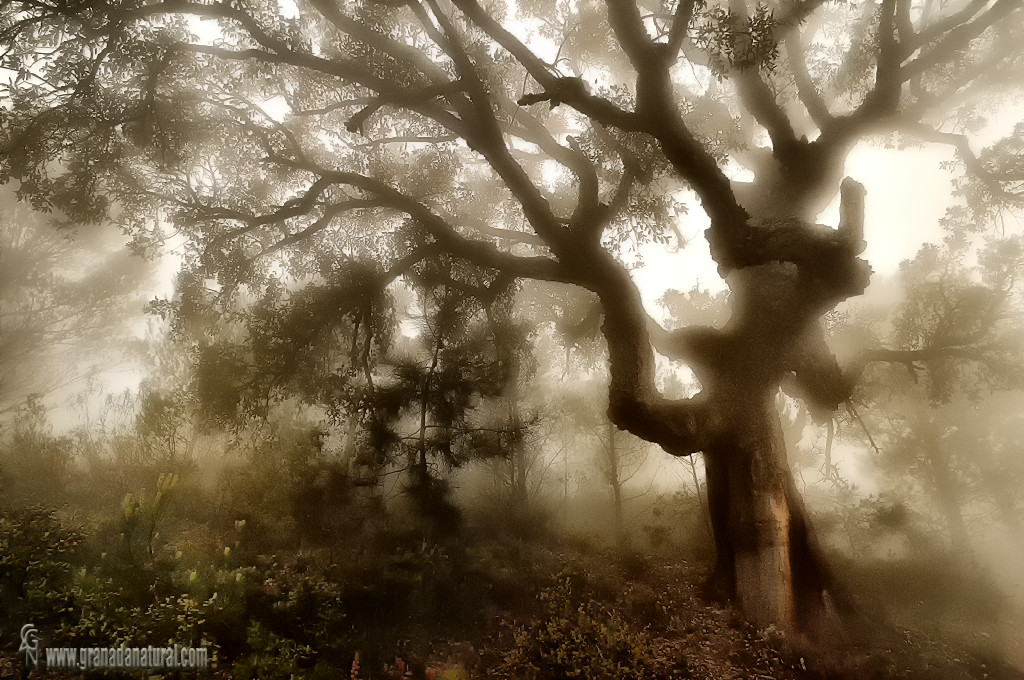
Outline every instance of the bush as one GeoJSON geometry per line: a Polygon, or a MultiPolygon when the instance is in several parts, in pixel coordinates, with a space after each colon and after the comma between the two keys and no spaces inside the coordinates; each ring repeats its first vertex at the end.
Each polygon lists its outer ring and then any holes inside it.
{"type": "Polygon", "coordinates": [[[645,636],[629,631],[616,615],[605,612],[592,602],[576,605],[573,601],[570,578],[561,576],[555,586],[540,594],[547,613],[545,620],[535,621],[514,631],[515,647],[505,655],[501,669],[507,676],[521,680],[554,680],[564,678],[584,678],[588,680],[624,680],[649,678],[656,674],[648,659],[652,657],[650,644],[645,636]]]}
{"type": "Polygon", "coordinates": [[[236,663],[233,669],[233,677],[237,680],[252,680],[258,678],[269,680],[295,680],[305,677],[312,672],[312,660],[315,654],[310,647],[299,644],[292,640],[278,636],[257,623],[253,623],[248,630],[248,646],[253,652],[236,663]]]}
{"type": "Polygon", "coordinates": [[[29,507],[0,511],[0,609],[3,613],[0,623],[0,632],[5,640],[16,639],[21,626],[28,622],[38,625],[57,624],[64,618],[69,618],[73,601],[72,589],[82,535],[75,529],[64,526],[50,508],[29,507]]]}

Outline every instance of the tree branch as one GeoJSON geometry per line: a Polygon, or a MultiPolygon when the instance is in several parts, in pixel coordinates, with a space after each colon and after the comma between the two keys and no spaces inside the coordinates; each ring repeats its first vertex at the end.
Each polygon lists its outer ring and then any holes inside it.
{"type": "MultiPolygon", "coordinates": [[[[268,64],[288,65],[304,68],[360,85],[375,92],[401,98],[401,92],[393,87],[393,84],[346,62],[325,60],[319,57],[293,52],[280,53],[257,49],[238,50],[190,43],[176,43],[175,47],[184,51],[234,61],[257,60],[268,64]]],[[[409,109],[435,121],[455,133],[462,135],[465,127],[460,119],[443,109],[426,101],[409,103],[409,109]]]]}
{"type": "Polygon", "coordinates": [[[833,123],[834,119],[825,101],[815,86],[807,68],[805,55],[799,30],[794,30],[787,34],[784,43],[788,59],[797,87],[798,97],[819,130],[824,131],[833,123]]]}
{"type": "Polygon", "coordinates": [[[673,18],[669,32],[667,44],[668,52],[673,60],[676,58],[686,39],[691,21],[692,22],[696,5],[696,0],[679,0],[673,18]]]}
{"type": "Polygon", "coordinates": [[[940,19],[932,24],[924,26],[918,31],[913,47],[922,47],[938,39],[953,29],[966,24],[988,4],[989,0],[971,0],[968,4],[960,11],[940,19]]]}
{"type": "MultiPolygon", "coordinates": [[[[570,256],[572,245],[567,233],[555,217],[547,200],[525,171],[514,159],[507,146],[500,126],[494,114],[487,89],[478,75],[475,64],[471,60],[447,15],[443,13],[435,0],[427,0],[433,14],[444,34],[443,47],[451,56],[468,92],[476,113],[476,125],[466,127],[462,134],[468,145],[483,156],[520,202],[527,220],[538,234],[559,258],[570,256]]],[[[418,0],[410,0],[410,6],[418,6],[418,0]]]]}
{"type": "Polygon", "coordinates": [[[551,67],[541,60],[517,38],[506,29],[474,0],[452,0],[453,4],[461,10],[469,19],[507,51],[524,67],[533,79],[545,89],[552,87],[558,79],[557,72],[551,67]]]}
{"type": "Polygon", "coordinates": [[[898,119],[893,123],[893,129],[921,140],[950,145],[954,146],[968,172],[986,185],[993,194],[1011,202],[1018,202],[1022,198],[1006,191],[1000,182],[1020,181],[1024,180],[1024,174],[1006,173],[992,173],[971,150],[969,140],[966,135],[954,133],[941,132],[923,123],[909,122],[898,119]]]}
{"type": "Polygon", "coordinates": [[[981,362],[991,358],[991,352],[1012,351],[1016,349],[998,342],[982,345],[955,345],[935,346],[918,349],[901,350],[880,348],[866,350],[858,355],[851,363],[845,374],[853,381],[858,381],[869,363],[882,362],[904,364],[913,371],[915,362],[924,362],[950,358],[955,358],[981,362]]]}
{"type": "Polygon", "coordinates": [[[215,238],[208,244],[207,248],[215,248],[227,241],[250,232],[262,226],[283,222],[288,219],[309,213],[327,189],[331,186],[332,182],[323,177],[318,177],[300,197],[287,201],[277,211],[259,216],[224,207],[212,208],[198,204],[188,205],[192,209],[198,209],[203,219],[221,220],[226,219],[245,223],[245,226],[231,230],[215,238]]]}
{"type": "Polygon", "coordinates": [[[382,94],[351,117],[344,125],[349,132],[362,132],[362,127],[366,120],[377,111],[385,106],[389,105],[413,109],[416,105],[428,102],[440,96],[461,91],[462,85],[460,81],[448,81],[416,91],[396,91],[382,94]]]}
{"type": "Polygon", "coordinates": [[[781,40],[783,36],[779,33],[788,33],[796,28],[810,17],[827,0],[791,0],[782,3],[783,11],[775,18],[776,34],[776,39],[781,40]]]}
{"type": "Polygon", "coordinates": [[[392,57],[398,61],[411,64],[428,78],[436,85],[441,85],[449,81],[445,71],[430,59],[424,52],[404,43],[399,42],[391,37],[372,29],[357,21],[340,10],[336,0],[311,0],[313,6],[333,25],[344,34],[351,35],[373,48],[392,57]]]}
{"type": "Polygon", "coordinates": [[[371,194],[379,200],[381,204],[407,214],[424,227],[446,251],[480,266],[506,271],[518,277],[558,282],[580,284],[579,278],[575,276],[556,260],[541,256],[530,257],[516,256],[498,249],[492,244],[465,238],[454,227],[424,204],[378,180],[356,173],[320,168],[308,163],[301,163],[287,159],[277,159],[283,164],[316,174],[333,183],[348,185],[371,194]]]}
{"type": "Polygon", "coordinates": [[[723,232],[743,231],[747,216],[732,195],[730,182],[716,162],[696,140],[682,122],[674,103],[668,67],[672,61],[666,45],[654,43],[647,34],[635,6],[627,0],[609,0],[610,16],[626,35],[624,49],[643,66],[638,84],[638,106],[636,112],[627,112],[605,99],[591,94],[582,79],[557,76],[523,44],[495,20],[474,0],[453,0],[454,4],[488,35],[517,59],[544,89],[541,93],[524,95],[518,102],[522,107],[544,102],[569,105],[598,124],[630,132],[646,132],[659,140],[670,161],[684,179],[694,187],[713,220],[723,232]]]}
{"type": "MultiPolygon", "coordinates": [[[[1014,12],[1021,11],[1024,6],[1017,0],[998,0],[987,12],[966,23],[958,23],[944,33],[935,45],[902,68],[902,81],[907,80],[945,62],[956,52],[967,48],[971,42],[999,21],[1004,19],[1014,12]]],[[[952,16],[958,16],[966,11],[952,16]]]]}
{"type": "Polygon", "coordinates": [[[730,78],[736,85],[742,103],[758,123],[766,129],[772,142],[773,154],[785,165],[799,162],[797,151],[798,140],[789,118],[778,104],[772,91],[761,78],[756,69],[751,67],[730,73],[730,78]]]}
{"type": "Polygon", "coordinates": [[[850,398],[855,382],[843,373],[834,355],[828,347],[823,329],[819,323],[815,323],[806,332],[799,345],[795,364],[793,368],[793,377],[788,390],[794,396],[804,399],[815,421],[819,422],[828,417],[844,402],[850,398]]]}
{"type": "Polygon", "coordinates": [[[882,0],[878,42],[878,50],[875,85],[852,116],[856,118],[878,118],[892,113],[898,109],[902,82],[901,76],[902,50],[895,36],[895,16],[897,8],[897,0],[882,0]]]}
{"type": "MultiPolygon", "coordinates": [[[[776,100],[775,95],[761,77],[758,68],[754,67],[731,68],[726,75],[736,84],[737,92],[743,105],[760,125],[766,129],[772,142],[773,155],[787,166],[800,162],[797,151],[798,140],[788,117],[776,100]]],[[[730,0],[729,7],[734,14],[744,21],[750,21],[745,0],[730,0]]]]}

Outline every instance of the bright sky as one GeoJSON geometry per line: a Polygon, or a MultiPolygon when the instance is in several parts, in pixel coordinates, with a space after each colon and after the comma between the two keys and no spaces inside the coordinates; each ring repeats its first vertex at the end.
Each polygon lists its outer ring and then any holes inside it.
{"type": "MultiPolygon", "coordinates": [[[[868,245],[863,257],[869,261],[877,275],[888,277],[895,274],[901,261],[913,257],[923,244],[941,241],[943,234],[938,222],[951,202],[952,174],[940,168],[940,163],[955,158],[950,147],[936,145],[910,150],[885,149],[862,143],[849,155],[845,174],[865,185],[867,192],[865,211],[865,237],[868,245]]],[[[685,291],[700,283],[701,288],[724,290],[726,286],[710,256],[703,234],[710,222],[695,204],[680,227],[684,237],[693,239],[689,245],[676,253],[667,252],[660,246],[646,246],[642,251],[646,267],[634,273],[650,312],[656,313],[655,300],[668,288],[685,291]]],[[[839,194],[832,203],[818,218],[819,223],[836,227],[839,217],[839,194]]]]}

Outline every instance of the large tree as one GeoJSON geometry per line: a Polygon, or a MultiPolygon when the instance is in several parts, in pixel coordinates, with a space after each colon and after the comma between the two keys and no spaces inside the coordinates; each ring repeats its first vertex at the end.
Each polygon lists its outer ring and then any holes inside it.
{"type": "Polygon", "coordinates": [[[2,179],[16,178],[35,206],[60,210],[70,220],[100,220],[111,213],[145,245],[165,222],[189,236],[193,249],[185,265],[226,291],[263,285],[274,271],[309,272],[370,262],[379,287],[440,253],[472,265],[474,288],[486,298],[518,278],[557,281],[586,289],[600,300],[610,369],[609,416],[616,425],[680,457],[703,451],[718,558],[714,582],[755,623],[807,629],[823,610],[829,583],[788,467],[775,396],[785,377],[817,409],[835,409],[852,389],[826,345],[819,318],[839,302],[864,292],[871,268],[856,256],[863,251],[864,190],[844,175],[844,161],[859,140],[894,133],[955,146],[967,174],[968,206],[989,214],[1019,202],[1021,130],[980,156],[961,132],[976,128],[978,105],[1022,83],[1024,11],[1019,0],[866,0],[858,4],[773,0],[766,3],[634,0],[526,1],[513,5],[475,0],[302,0],[289,8],[257,0],[4,0],[0,19],[3,65],[13,76],[3,90],[2,179]],[[731,290],[731,316],[724,326],[664,330],[651,322],[625,260],[627,243],[670,239],[684,207],[676,201],[683,186],[693,191],[711,222],[704,237],[731,290]],[[655,386],[655,349],[689,364],[704,388],[694,399],[668,399],[655,386]],[[812,222],[840,191],[843,200],[838,230],[812,222]],[[735,162],[751,170],[752,182],[734,182],[727,171],[735,162]]]}

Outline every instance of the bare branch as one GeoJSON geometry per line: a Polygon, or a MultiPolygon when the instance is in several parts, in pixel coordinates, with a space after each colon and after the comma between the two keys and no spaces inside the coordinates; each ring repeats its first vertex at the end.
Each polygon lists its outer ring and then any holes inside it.
{"type": "Polygon", "coordinates": [[[969,22],[955,24],[929,49],[903,67],[901,80],[905,81],[946,61],[956,52],[967,48],[972,41],[998,22],[1016,12],[1022,11],[1024,7],[1018,0],[998,0],[988,11],[969,22]]]}

